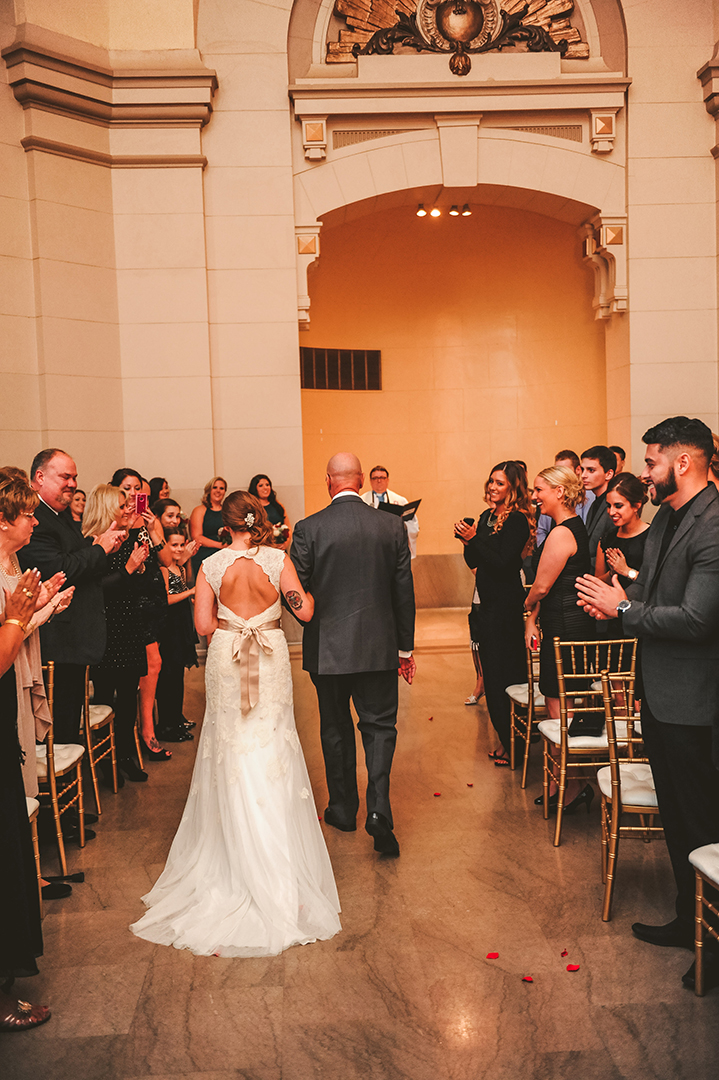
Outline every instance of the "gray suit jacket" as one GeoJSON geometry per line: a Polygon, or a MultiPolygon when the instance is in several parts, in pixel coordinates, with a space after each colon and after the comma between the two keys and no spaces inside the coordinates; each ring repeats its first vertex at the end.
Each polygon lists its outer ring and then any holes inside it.
{"type": "Polygon", "coordinates": [[[589,548],[592,567],[592,572],[594,572],[599,544],[604,535],[613,528],[613,524],[609,516],[605,499],[603,504],[595,514],[592,513],[594,505],[590,506],[585,523],[592,518],[591,526],[587,526],[589,541],[589,548]]]}
{"type": "Polygon", "coordinates": [[[372,509],[357,496],[339,497],[323,510],[297,523],[294,530],[291,557],[302,584],[315,598],[314,618],[305,626],[303,641],[303,668],[319,674],[339,674],[396,669],[398,665],[398,650],[412,651],[414,643],[415,602],[409,547],[401,518],[372,509]]]}
{"type": "MultiPolygon", "coordinates": [[[[715,726],[715,733],[719,735],[719,494],[712,483],[697,496],[687,512],[669,546],[662,562],[658,563],[662,537],[673,511],[665,504],[658,510],[648,533],[643,563],[637,581],[626,591],[633,604],[623,617],[624,632],[641,638],[641,665],[646,702],[659,721],[696,726],[715,726]]],[[[719,739],[715,738],[715,759],[719,749],[719,739]]]]}

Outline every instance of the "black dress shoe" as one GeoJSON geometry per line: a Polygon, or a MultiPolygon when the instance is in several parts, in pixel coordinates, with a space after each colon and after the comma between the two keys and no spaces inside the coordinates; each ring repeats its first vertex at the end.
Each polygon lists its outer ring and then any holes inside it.
{"type": "Polygon", "coordinates": [[[632,931],[636,937],[651,944],[659,946],[685,948],[693,951],[694,945],[694,936],[693,925],[684,923],[677,918],[670,923],[658,926],[636,923],[632,925],[632,931]]]}
{"type": "Polygon", "coordinates": [[[356,822],[343,822],[333,814],[329,807],[325,811],[323,818],[326,823],[343,832],[351,832],[356,831],[356,822]]]}
{"type": "Polygon", "coordinates": [[[52,882],[42,887],[42,896],[43,900],[63,899],[71,895],[72,891],[72,887],[68,884],[60,882],[52,882]]]}
{"type": "MultiPolygon", "coordinates": [[[[63,829],[63,838],[65,843],[76,842],[80,843],[80,834],[79,829],[73,828],[68,828],[67,830],[63,829]]],[[[95,831],[85,827],[84,834],[85,842],[95,839],[96,835],[95,831]]]]}
{"type": "Polygon", "coordinates": [[[399,844],[387,820],[383,815],[373,812],[368,815],[365,827],[367,833],[374,838],[374,850],[384,854],[396,857],[400,854],[399,844]]]}
{"type": "Polygon", "coordinates": [[[192,741],[195,736],[184,727],[169,729],[164,728],[156,730],[156,737],[163,742],[179,742],[192,741]]]}
{"type": "MultiPolygon", "coordinates": [[[[703,966],[703,991],[707,992],[719,986],[719,954],[715,951],[709,951],[705,945],[704,949],[703,966]]],[[[693,991],[695,990],[695,963],[693,963],[690,968],[682,977],[682,982],[684,986],[693,991]]]]}
{"type": "MultiPolygon", "coordinates": [[[[555,791],[554,793],[548,796],[548,805],[549,809],[556,809],[558,801],[558,791],[555,791]]],[[[543,805],[543,794],[534,799],[534,805],[543,805]]]]}
{"type": "Polygon", "coordinates": [[[148,778],[148,774],[139,768],[139,766],[133,758],[127,758],[118,761],[118,770],[122,770],[129,780],[135,782],[145,782],[148,778]]]}
{"type": "MultiPolygon", "coordinates": [[[[83,815],[85,826],[91,825],[98,822],[98,815],[86,811],[83,815]]],[[[78,826],[79,815],[74,811],[69,811],[66,817],[68,822],[73,828],[77,828],[78,826]]]]}

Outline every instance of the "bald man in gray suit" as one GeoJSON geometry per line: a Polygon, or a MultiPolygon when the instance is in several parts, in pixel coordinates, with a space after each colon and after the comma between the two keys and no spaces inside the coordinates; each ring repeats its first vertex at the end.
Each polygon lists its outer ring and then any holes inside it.
{"type": "Polygon", "coordinates": [[[359,459],[351,453],[339,453],[327,465],[327,486],[332,500],[328,507],[296,524],[290,554],[302,584],[315,598],[315,614],[304,630],[303,667],[308,671],[317,690],[329,801],[323,820],[342,831],[355,831],[359,801],[356,772],[355,732],[349,704],[352,699],[358,715],[368,774],[366,831],[373,837],[375,850],[388,855],[399,855],[389,797],[390,771],[395,747],[399,673],[411,684],[416,668],[411,654],[414,643],[415,600],[406,530],[400,518],[371,509],[358,495],[365,481],[359,459]]]}

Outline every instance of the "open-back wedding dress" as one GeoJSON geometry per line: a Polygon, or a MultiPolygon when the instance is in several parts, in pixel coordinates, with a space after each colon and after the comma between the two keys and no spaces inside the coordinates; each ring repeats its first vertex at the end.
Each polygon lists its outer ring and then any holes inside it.
{"type": "Polygon", "coordinates": [[[217,599],[220,628],[213,633],[206,664],[206,709],[187,803],[163,873],[144,901],[150,910],[130,928],[137,936],[198,954],[230,957],[276,955],[291,946],[333,937],[340,929],[337,891],[294,721],[291,671],[286,640],[280,626],[279,580],[285,554],[282,550],[260,547],[247,550],[223,549],[203,562],[203,572],[217,599]],[[262,569],[278,593],[275,603],[246,621],[219,601],[224,572],[239,558],[251,558],[262,569]]]}

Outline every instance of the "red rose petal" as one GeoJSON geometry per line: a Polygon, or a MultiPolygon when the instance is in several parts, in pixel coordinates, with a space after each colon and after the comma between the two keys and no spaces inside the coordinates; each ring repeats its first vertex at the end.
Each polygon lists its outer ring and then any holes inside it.
{"type": "Polygon", "coordinates": [[[467,785],[470,789],[471,788],[473,787],[473,783],[467,783],[467,785]]]}
{"type": "Polygon", "coordinates": [[[434,797],[439,797],[441,796],[441,792],[434,792],[434,797]]]}
{"type": "Polygon", "coordinates": [[[430,716],[429,719],[429,721],[433,721],[433,716],[430,716]]]}
{"type": "Polygon", "coordinates": [[[491,952],[487,954],[486,958],[492,960],[499,958],[499,953],[497,952],[491,952]]]}
{"type": "Polygon", "coordinates": [[[569,964],[566,969],[567,971],[572,972],[578,971],[580,969],[580,965],[578,964],[569,964]]]}
{"type": "Polygon", "coordinates": [[[561,953],[561,957],[566,957],[568,954],[568,952],[565,948],[561,953]]]}
{"type": "Polygon", "coordinates": [[[522,981],[529,982],[527,983],[531,983],[533,982],[533,978],[531,975],[527,975],[522,978],[522,981]]]}

